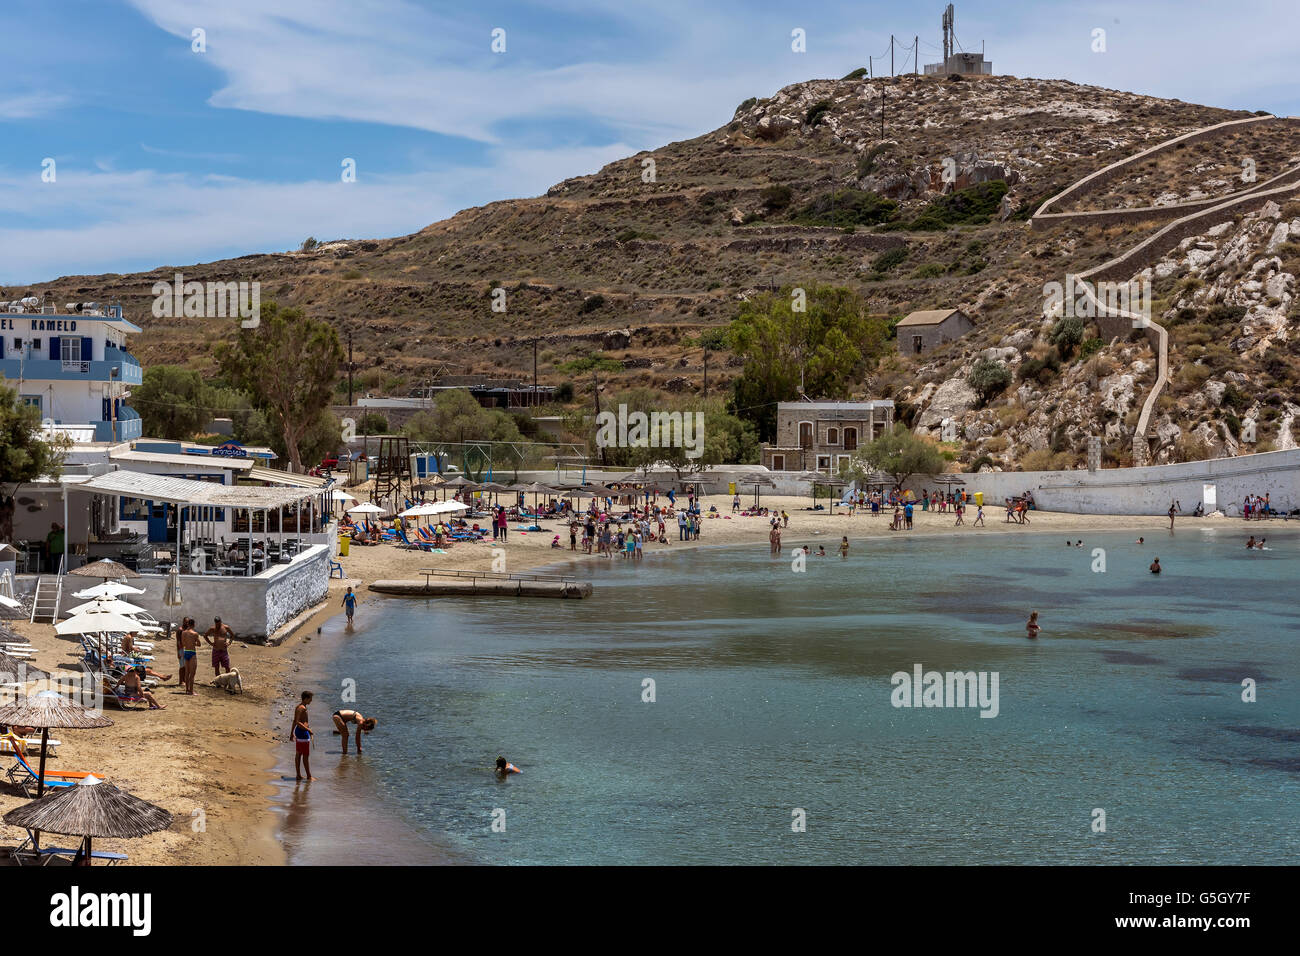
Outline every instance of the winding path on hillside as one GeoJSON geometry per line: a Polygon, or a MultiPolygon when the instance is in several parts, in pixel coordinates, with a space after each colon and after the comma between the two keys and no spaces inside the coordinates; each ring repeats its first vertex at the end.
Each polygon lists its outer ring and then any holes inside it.
{"type": "Polygon", "coordinates": [[[1171,222],[1107,262],[1067,278],[1073,278],[1091,304],[1096,321],[1104,336],[1126,336],[1132,329],[1143,328],[1158,358],[1157,379],[1146,397],[1133,436],[1133,464],[1140,467],[1149,463],[1148,429],[1157,400],[1169,379],[1167,330],[1151,318],[1109,305],[1096,295],[1095,283],[1129,281],[1140,271],[1153,266],[1188,237],[1201,234],[1225,216],[1260,208],[1270,200],[1288,198],[1300,190],[1300,166],[1291,167],[1278,175],[1226,196],[1156,207],[1122,208],[1056,213],[1049,210],[1091,192],[1143,161],[1192,141],[1227,134],[1254,123],[1294,123],[1298,120],[1267,115],[1217,124],[1174,137],[1087,175],[1045,202],[1030,220],[1032,227],[1105,225],[1143,222],[1175,216],[1171,222]]]}

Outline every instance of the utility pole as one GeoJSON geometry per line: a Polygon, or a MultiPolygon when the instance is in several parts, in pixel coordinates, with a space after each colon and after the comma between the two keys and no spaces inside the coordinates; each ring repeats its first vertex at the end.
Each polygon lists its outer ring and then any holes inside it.
{"type": "Polygon", "coordinates": [[[891,77],[895,76],[894,51],[894,35],[891,34],[890,45],[891,77]]]}
{"type": "Polygon", "coordinates": [[[353,358],[353,340],[352,331],[347,332],[348,346],[348,403],[349,407],[353,406],[354,397],[353,394],[353,371],[354,367],[353,358]]]}
{"type": "MultiPolygon", "coordinates": [[[[595,404],[597,427],[599,430],[599,421],[601,412],[600,405],[600,389],[598,377],[598,371],[593,369],[593,373],[595,404]]],[[[602,443],[600,448],[602,467],[607,464],[606,450],[602,443]]]]}
{"type": "Polygon", "coordinates": [[[914,36],[914,75],[919,75],[919,35],[914,36]]]}

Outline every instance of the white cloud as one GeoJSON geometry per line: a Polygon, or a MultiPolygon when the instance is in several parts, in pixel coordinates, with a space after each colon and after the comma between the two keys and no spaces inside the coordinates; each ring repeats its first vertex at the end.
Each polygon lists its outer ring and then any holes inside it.
{"type": "Polygon", "coordinates": [[[632,151],[623,143],[605,147],[559,151],[516,151],[496,156],[485,165],[394,176],[371,176],[361,166],[356,183],[314,181],[282,184],[218,176],[192,177],[149,170],[84,172],[61,169],[56,183],[41,183],[34,177],[0,177],[0,223],[61,222],[61,226],[0,225],[0,247],[7,251],[0,263],[0,286],[36,282],[63,275],[145,270],[165,265],[182,265],[228,255],[283,251],[297,246],[308,234],[320,238],[369,238],[405,234],[450,216],[467,205],[506,196],[537,194],[564,177],[591,171],[632,151]]]}
{"type": "Polygon", "coordinates": [[[49,93],[27,93],[0,96],[0,119],[11,120],[31,119],[54,111],[66,105],[70,99],[65,95],[49,93]]]}

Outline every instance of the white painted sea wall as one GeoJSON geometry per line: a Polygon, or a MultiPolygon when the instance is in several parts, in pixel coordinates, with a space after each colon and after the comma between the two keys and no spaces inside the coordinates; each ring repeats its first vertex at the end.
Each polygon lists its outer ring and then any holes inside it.
{"type": "MultiPolygon", "coordinates": [[[[1281,512],[1300,507],[1300,448],[1238,457],[1136,468],[1054,471],[985,473],[959,475],[967,492],[984,492],[986,505],[1001,505],[1006,498],[1032,491],[1037,509],[1082,514],[1165,515],[1172,501],[1178,501],[1185,514],[1190,514],[1203,499],[1206,484],[1214,484],[1218,510],[1239,517],[1245,496],[1269,494],[1271,507],[1281,512]]],[[[919,494],[923,488],[936,489],[933,477],[915,477],[905,485],[919,494]]]]}
{"type": "MultiPolygon", "coordinates": [[[[242,639],[263,640],[294,617],[324,600],[328,590],[330,550],[326,545],[316,545],[301,552],[288,564],[278,564],[253,577],[184,575],[181,579],[183,603],[177,608],[162,604],[167,580],[166,575],[144,575],[127,583],[145,589],[146,594],[125,596],[133,603],[143,607],[161,621],[176,621],[185,616],[196,618],[199,632],[205,631],[217,615],[242,639]]],[[[65,578],[65,590],[74,582],[79,583],[77,578],[65,578]]],[[[64,606],[71,606],[73,599],[65,595],[64,606]]],[[[97,582],[91,579],[82,579],[89,586],[97,582]]]]}

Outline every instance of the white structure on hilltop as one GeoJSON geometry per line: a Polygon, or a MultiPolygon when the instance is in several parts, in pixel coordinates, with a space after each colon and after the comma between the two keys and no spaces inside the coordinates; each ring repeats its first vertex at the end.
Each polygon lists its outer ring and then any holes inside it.
{"type": "Polygon", "coordinates": [[[943,60],[939,63],[925,65],[924,69],[925,75],[947,75],[951,74],[970,75],[992,75],[992,61],[985,61],[983,51],[976,53],[957,52],[957,43],[954,26],[955,14],[953,5],[950,3],[945,10],[942,18],[943,36],[943,60]]]}

